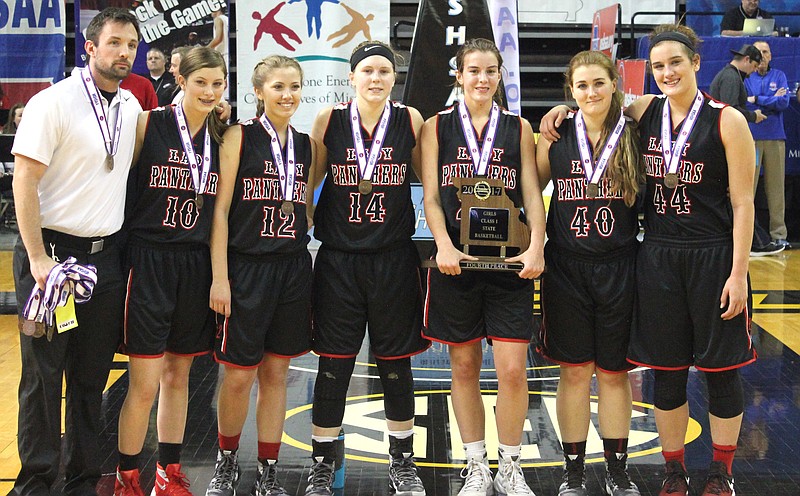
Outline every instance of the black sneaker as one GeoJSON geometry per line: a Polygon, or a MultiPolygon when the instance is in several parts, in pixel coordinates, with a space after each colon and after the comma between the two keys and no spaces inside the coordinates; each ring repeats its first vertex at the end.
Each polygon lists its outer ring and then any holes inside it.
{"type": "Polygon", "coordinates": [[[781,252],[785,249],[785,246],[780,245],[775,242],[771,241],[771,242],[761,247],[752,247],[750,253],[750,257],[757,257],[768,256],[777,254],[781,252]]]}
{"type": "Polygon", "coordinates": [[[777,240],[773,240],[776,245],[784,247],[785,250],[789,250],[793,248],[789,241],[785,239],[779,239],[777,240]]]}
{"type": "Polygon", "coordinates": [[[214,475],[209,484],[206,492],[206,496],[235,496],[240,473],[238,464],[237,453],[236,451],[219,450],[218,452],[214,475]]]}
{"type": "Polygon", "coordinates": [[[258,476],[255,481],[251,492],[251,496],[287,496],[290,494],[277,483],[276,476],[277,470],[276,463],[272,463],[262,464],[259,460],[258,465],[258,476]]]}
{"type": "Polygon", "coordinates": [[[689,478],[681,462],[671,461],[666,463],[665,469],[666,473],[659,496],[688,496],[689,492],[689,478]]]}
{"type": "Polygon", "coordinates": [[[426,492],[422,482],[417,473],[417,467],[410,453],[408,456],[398,457],[399,458],[392,457],[390,462],[389,471],[389,491],[397,496],[426,496],[426,492]]]}
{"type": "Polygon", "coordinates": [[[636,484],[631,481],[627,469],[627,454],[617,453],[613,459],[607,460],[606,468],[605,491],[608,496],[640,496],[640,492],[636,484]]]}
{"type": "Polygon", "coordinates": [[[583,458],[578,458],[574,460],[567,458],[565,461],[563,481],[559,488],[558,496],[589,496],[585,484],[586,481],[585,474],[584,462],[583,458]]]}
{"type": "Polygon", "coordinates": [[[333,460],[328,460],[321,456],[314,457],[315,462],[312,466],[308,478],[309,483],[304,494],[306,496],[332,496],[332,492],[331,488],[334,477],[334,471],[333,460]]]}

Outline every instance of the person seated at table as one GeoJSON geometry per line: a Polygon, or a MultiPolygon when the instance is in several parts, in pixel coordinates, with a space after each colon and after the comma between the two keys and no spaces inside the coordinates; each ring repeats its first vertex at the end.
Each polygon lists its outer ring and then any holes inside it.
{"type": "MultiPolygon", "coordinates": [[[[745,36],[743,29],[745,19],[771,19],[774,17],[768,12],[759,8],[759,0],[741,0],[741,5],[732,8],[725,13],[721,22],[720,27],[722,36],[745,36]]],[[[776,36],[778,31],[773,31],[772,35],[776,36]]]]}

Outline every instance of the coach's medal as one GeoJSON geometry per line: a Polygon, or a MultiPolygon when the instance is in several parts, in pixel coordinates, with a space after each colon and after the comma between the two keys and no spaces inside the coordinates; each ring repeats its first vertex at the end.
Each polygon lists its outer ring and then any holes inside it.
{"type": "Polygon", "coordinates": [[[391,108],[387,99],[370,147],[368,157],[366,153],[361,132],[361,124],[357,106],[357,101],[354,99],[351,104],[350,109],[350,116],[352,136],[361,180],[358,185],[358,192],[363,195],[369,194],[372,190],[372,179],[377,162],[388,127],[389,120],[391,113],[391,108]]]}
{"type": "Polygon", "coordinates": [[[292,128],[287,122],[286,136],[287,134],[286,153],[285,161],[284,159],[279,136],[274,126],[264,113],[258,118],[267,133],[270,137],[270,147],[273,158],[278,171],[283,202],[281,206],[282,213],[288,216],[294,211],[294,207],[293,203],[296,177],[295,158],[295,152],[292,128]]]}
{"type": "Polygon", "coordinates": [[[114,162],[113,157],[117,152],[120,140],[123,109],[123,100],[119,98],[119,106],[117,110],[116,119],[113,136],[110,130],[105,108],[103,106],[99,92],[94,82],[91,72],[87,66],[79,70],[85,93],[91,104],[104,141],[104,146],[107,153],[104,163],[106,167],[110,172],[114,167],[114,162]]]}
{"type": "Polygon", "coordinates": [[[368,180],[362,179],[361,179],[358,184],[358,190],[360,194],[365,195],[369,194],[372,190],[372,182],[368,180]]]}
{"type": "Polygon", "coordinates": [[[479,152],[478,145],[467,104],[461,99],[458,106],[460,119],[462,130],[470,152],[473,168],[473,172],[475,176],[485,176],[487,173],[488,165],[498,125],[500,110],[498,104],[493,102],[490,113],[488,127],[485,139],[482,147],[479,152]]]}
{"type": "Polygon", "coordinates": [[[588,143],[588,138],[582,113],[580,109],[574,117],[575,128],[581,162],[587,182],[586,191],[586,197],[593,200],[599,196],[599,183],[608,165],[610,158],[618,144],[625,126],[625,118],[622,112],[614,129],[607,139],[595,167],[594,166],[588,143]]]}
{"type": "Polygon", "coordinates": [[[203,204],[202,196],[205,191],[211,166],[211,141],[207,123],[204,127],[204,146],[202,158],[202,164],[198,167],[197,158],[189,129],[181,103],[174,107],[175,118],[181,140],[183,150],[188,162],[193,183],[193,187],[195,194],[195,202],[199,210],[203,204]]]}
{"type": "Polygon", "coordinates": [[[661,134],[661,142],[663,161],[663,166],[665,170],[664,179],[664,184],[671,189],[675,188],[678,184],[678,170],[685,147],[689,137],[698,119],[704,100],[702,93],[698,89],[694,102],[679,131],[678,137],[673,148],[671,138],[672,126],[669,105],[669,99],[665,100],[662,111],[661,134]]]}

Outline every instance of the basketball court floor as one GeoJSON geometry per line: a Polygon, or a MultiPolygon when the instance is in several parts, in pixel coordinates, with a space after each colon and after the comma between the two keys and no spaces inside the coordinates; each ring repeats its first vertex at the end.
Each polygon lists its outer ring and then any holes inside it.
{"type": "MultiPolygon", "coordinates": [[[[737,495],[800,496],[800,254],[799,250],[751,261],[750,267],[754,296],[753,339],[759,355],[758,361],[742,370],[745,389],[745,417],[734,468],[737,495]]],[[[421,475],[429,496],[456,495],[461,486],[462,448],[449,396],[449,361],[446,347],[436,345],[412,359],[416,388],[415,452],[421,475]]],[[[364,345],[349,390],[345,419],[346,485],[338,494],[357,496],[389,494],[386,483],[388,442],[384,435],[382,392],[372,357],[364,345]]],[[[554,496],[561,481],[562,456],[554,403],[559,370],[532,351],[527,354],[530,404],[524,433],[522,459],[526,479],[538,496],[554,496]]],[[[212,475],[216,451],[216,396],[222,372],[208,357],[197,359],[192,371],[189,411],[182,462],[195,494],[202,495],[212,475]]],[[[309,355],[293,360],[289,377],[288,404],[278,478],[291,494],[303,494],[310,465],[311,405],[317,357],[309,355]]],[[[19,349],[15,315],[0,315],[0,494],[8,492],[20,467],[15,444],[17,412],[17,388],[20,368],[19,349]]],[[[629,468],[643,495],[657,495],[661,483],[662,461],[653,417],[651,372],[638,369],[630,373],[634,399],[629,468]]],[[[104,401],[103,468],[106,475],[97,487],[99,496],[111,496],[116,459],[117,418],[128,384],[125,357],[118,354],[104,401]]],[[[702,414],[707,408],[703,375],[693,370],[690,376],[691,425],[687,437],[687,464],[695,486],[700,484],[712,453],[707,420],[702,414]]],[[[249,492],[256,473],[256,437],[254,423],[255,390],[251,410],[241,441],[239,458],[243,471],[238,493],[249,492]]],[[[486,347],[482,376],[483,401],[487,414],[487,443],[490,457],[497,458],[493,408],[496,397],[496,381],[490,347],[486,347]]],[[[589,494],[602,494],[601,483],[604,473],[601,442],[595,415],[587,446],[589,494]]],[[[141,480],[147,492],[152,487],[157,446],[154,410],[142,460],[145,464],[141,480]]],[[[0,298],[13,291],[10,251],[0,251],[0,298]]]]}

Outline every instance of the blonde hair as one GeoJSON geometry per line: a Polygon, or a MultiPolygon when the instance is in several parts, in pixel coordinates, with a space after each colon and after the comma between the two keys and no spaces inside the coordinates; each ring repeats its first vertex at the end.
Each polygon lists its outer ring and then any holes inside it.
{"type": "MultiPolygon", "coordinates": [[[[616,149],[610,158],[608,167],[605,174],[611,183],[612,191],[619,192],[628,207],[632,207],[636,202],[637,194],[645,180],[644,167],[637,130],[639,126],[628,120],[616,149]]],[[[577,68],[587,66],[597,66],[603,69],[612,82],[619,82],[619,74],[614,64],[608,56],[598,51],[584,51],[575,55],[571,60],[565,73],[565,95],[570,99],[574,73],[577,68]]],[[[625,98],[618,84],[611,101],[611,105],[604,121],[602,130],[598,143],[604,143],[615,127],[622,113],[622,105],[625,98]]],[[[596,146],[594,152],[597,156],[602,151],[602,146],[596,146]]]]}
{"type": "MultiPolygon", "coordinates": [[[[267,81],[272,72],[278,69],[287,68],[293,68],[297,70],[299,74],[301,82],[301,87],[304,76],[302,68],[298,61],[293,58],[281,55],[270,55],[258,62],[254,68],[251,78],[251,82],[254,88],[262,88],[267,81]]],[[[262,99],[257,99],[256,104],[256,116],[260,117],[265,111],[265,105],[262,99]]]]}

